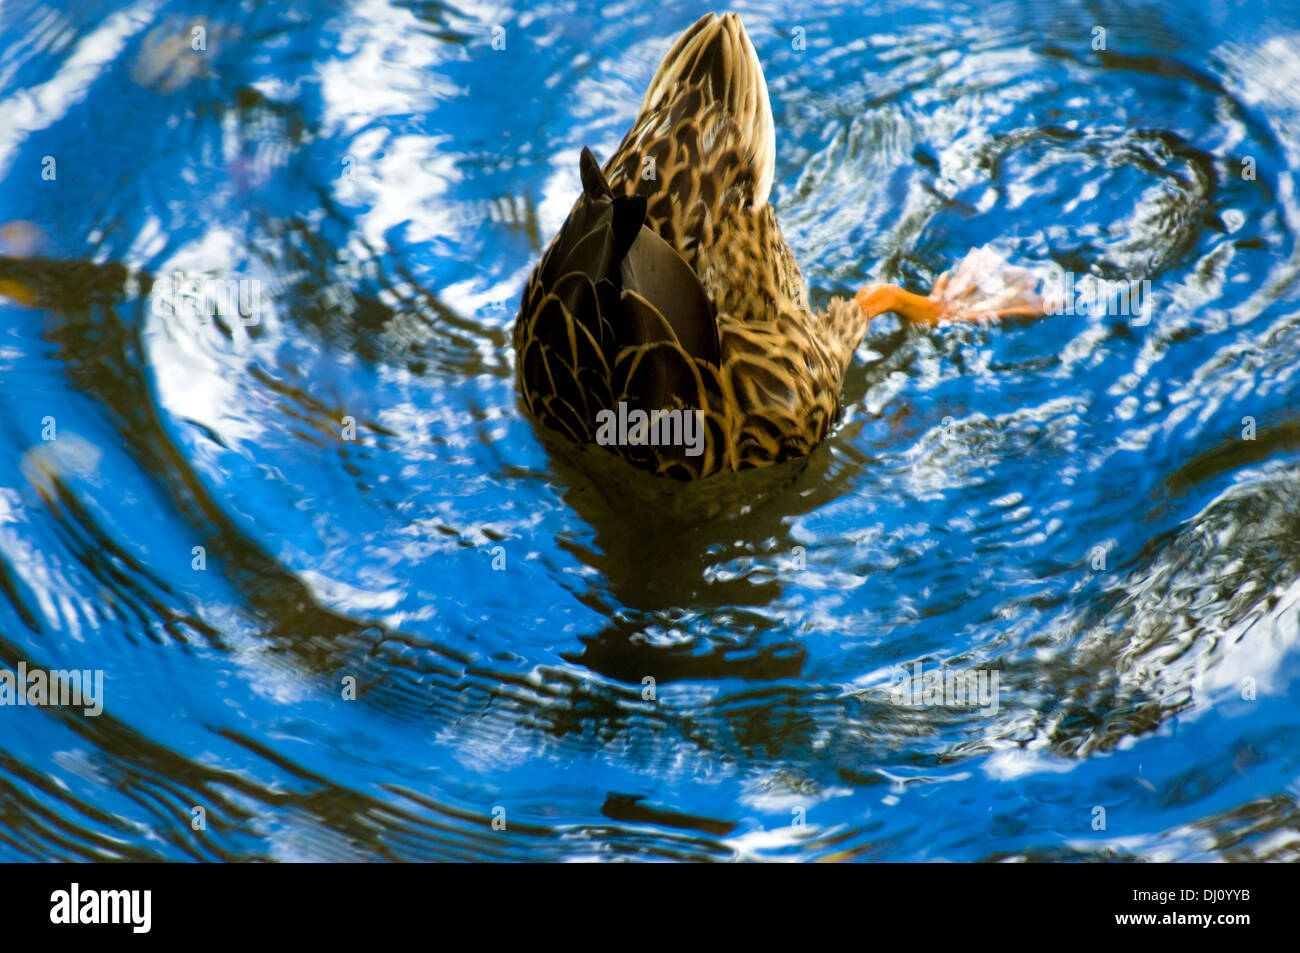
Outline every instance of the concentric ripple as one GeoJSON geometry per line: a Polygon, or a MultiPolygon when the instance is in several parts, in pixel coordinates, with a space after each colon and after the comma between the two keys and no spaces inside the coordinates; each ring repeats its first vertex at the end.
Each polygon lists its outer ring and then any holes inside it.
{"type": "Polygon", "coordinates": [[[24,3],[0,11],[0,441],[0,666],[103,671],[105,710],[0,705],[0,858],[257,860],[762,859],[1297,859],[1300,855],[1299,633],[1300,629],[1300,292],[1295,169],[1300,168],[1300,39],[1287,6],[1046,4],[739,7],[767,73],[779,138],[775,205],[817,301],[877,279],[923,286],[978,246],[1090,290],[1106,282],[1149,282],[1148,315],[1081,310],[1035,321],[914,331],[885,316],[870,329],[848,378],[840,427],[802,466],[669,491],[536,433],[517,406],[508,331],[525,276],[573,202],[581,147],[606,155],[620,140],[660,55],[701,10],[686,4],[489,8],[373,0],[298,5],[130,3],[108,0],[70,13],[24,3]],[[901,676],[937,671],[997,676],[997,694],[979,703],[899,704],[901,676]],[[244,292],[185,304],[174,291],[191,278],[244,292]]]}

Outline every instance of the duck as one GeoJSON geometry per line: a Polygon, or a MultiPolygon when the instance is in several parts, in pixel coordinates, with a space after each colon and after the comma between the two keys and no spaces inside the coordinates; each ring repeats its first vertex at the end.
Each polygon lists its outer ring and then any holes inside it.
{"type": "Polygon", "coordinates": [[[776,134],[766,82],[759,59],[737,13],[706,14],[680,35],[655,72],[628,133],[602,166],[587,147],[579,155],[581,195],[525,282],[513,331],[516,382],[524,412],[535,423],[571,442],[600,446],[653,476],[686,482],[806,458],[832,431],[840,414],[843,381],[871,319],[887,311],[918,325],[1044,313],[1030,273],[1004,268],[993,252],[973,251],[955,272],[943,273],[924,296],[892,284],[869,282],[853,298],[835,297],[821,311],[810,308],[808,288],[770,202],[776,161],[776,134]]]}

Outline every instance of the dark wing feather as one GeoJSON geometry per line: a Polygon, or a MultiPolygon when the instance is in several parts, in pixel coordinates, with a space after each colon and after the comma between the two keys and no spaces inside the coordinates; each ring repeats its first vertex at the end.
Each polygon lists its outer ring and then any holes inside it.
{"type": "Polygon", "coordinates": [[[696,360],[718,365],[720,351],[716,315],[698,278],[678,253],[645,225],[646,199],[638,195],[614,195],[590,150],[583,149],[580,165],[583,193],[526,286],[515,331],[520,387],[530,411],[547,425],[585,441],[594,439],[597,412],[625,400],[630,407],[648,410],[699,404],[699,373],[692,371],[696,360]]]}
{"type": "Polygon", "coordinates": [[[719,362],[719,337],[713,309],[699,280],[692,269],[670,245],[642,224],[635,240],[621,261],[620,269],[624,290],[635,292],[667,320],[683,350],[688,354],[714,364],[719,362]]]}

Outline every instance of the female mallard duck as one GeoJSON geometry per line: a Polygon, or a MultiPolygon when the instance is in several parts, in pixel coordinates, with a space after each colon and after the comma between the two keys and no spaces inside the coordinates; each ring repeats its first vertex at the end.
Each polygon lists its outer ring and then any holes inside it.
{"type": "MultiPolygon", "coordinates": [[[[843,376],[871,318],[888,310],[916,323],[1041,312],[1024,276],[991,295],[968,275],[940,281],[928,298],[885,284],[869,284],[851,300],[834,298],[823,313],[809,310],[806,285],[768,202],[775,162],[774,126],[762,66],[736,14],[704,16],[679,38],[655,74],[631,130],[602,170],[588,149],[580,155],[582,194],[526,284],[514,332],[519,387],[529,416],[577,441],[598,443],[654,474],[685,480],[778,463],[808,454],[829,432],[838,414],[843,376]]],[[[989,267],[987,257],[962,271],[989,267]]]]}

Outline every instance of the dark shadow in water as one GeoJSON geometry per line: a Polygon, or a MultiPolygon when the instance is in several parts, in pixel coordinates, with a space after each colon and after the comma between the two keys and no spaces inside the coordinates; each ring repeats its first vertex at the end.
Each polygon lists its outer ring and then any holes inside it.
{"type": "Polygon", "coordinates": [[[718,821],[710,818],[684,814],[643,804],[644,796],[612,793],[607,798],[600,812],[611,819],[639,823],[649,823],[663,826],[700,831],[717,836],[727,836],[737,827],[734,823],[718,821]]]}
{"type": "Polygon", "coordinates": [[[534,428],[546,448],[564,499],[594,532],[590,544],[562,538],[556,542],[584,564],[600,572],[599,581],[575,596],[610,620],[599,632],[583,637],[584,651],[564,655],[567,660],[619,681],[638,684],[648,675],[658,682],[732,678],[763,681],[799,677],[807,653],[793,638],[772,643],[770,634],[784,628],[776,617],[761,611],[781,597],[782,587],[776,580],[755,581],[746,574],[710,579],[711,571],[731,558],[763,560],[776,564],[789,559],[800,544],[788,534],[791,517],[820,505],[820,495],[801,492],[807,481],[809,458],[772,468],[719,475],[702,481],[682,482],[650,476],[601,448],[577,446],[541,427],[534,428]],[[658,630],[663,638],[650,637],[647,630],[658,630]]]}

